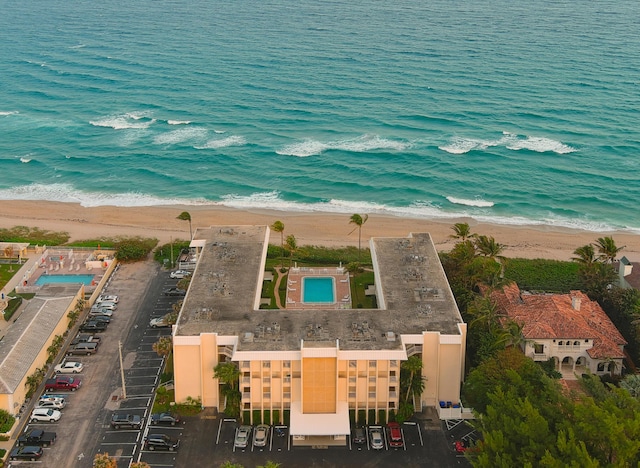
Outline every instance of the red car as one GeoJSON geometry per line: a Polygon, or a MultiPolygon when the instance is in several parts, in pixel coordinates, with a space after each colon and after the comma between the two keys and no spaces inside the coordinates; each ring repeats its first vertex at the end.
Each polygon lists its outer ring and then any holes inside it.
{"type": "Polygon", "coordinates": [[[388,423],[389,435],[389,446],[395,448],[399,447],[403,447],[404,443],[403,442],[403,438],[400,423],[395,422],[388,423]]]}

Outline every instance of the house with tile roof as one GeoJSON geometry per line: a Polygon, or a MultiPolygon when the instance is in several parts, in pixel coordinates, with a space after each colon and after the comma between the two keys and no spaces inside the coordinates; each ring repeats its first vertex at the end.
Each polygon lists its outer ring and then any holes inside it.
{"type": "Polygon", "coordinates": [[[599,375],[608,374],[619,374],[623,365],[625,340],[598,303],[589,299],[587,295],[580,291],[572,291],[568,294],[533,294],[519,290],[518,284],[512,283],[501,290],[492,292],[491,296],[505,320],[510,319],[522,326],[522,333],[525,340],[524,353],[536,361],[554,360],[557,368],[566,379],[587,372],[599,375]]]}

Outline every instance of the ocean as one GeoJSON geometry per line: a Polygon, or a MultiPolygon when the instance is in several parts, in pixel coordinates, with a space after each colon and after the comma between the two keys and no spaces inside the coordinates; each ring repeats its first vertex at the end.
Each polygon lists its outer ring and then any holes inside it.
{"type": "Polygon", "coordinates": [[[84,206],[212,205],[292,211],[376,214],[418,218],[472,218],[482,222],[579,228],[597,232],[622,229],[640,233],[640,12],[637,1],[485,0],[378,1],[244,0],[233,1],[124,0],[33,0],[22,2],[4,0],[0,7],[0,200],[43,200],[78,202],[84,206]]]}

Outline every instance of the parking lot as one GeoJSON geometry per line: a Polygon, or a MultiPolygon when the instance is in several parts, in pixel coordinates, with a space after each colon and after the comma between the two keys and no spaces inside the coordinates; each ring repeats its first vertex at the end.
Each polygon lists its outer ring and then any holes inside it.
{"type": "MultiPolygon", "coordinates": [[[[141,448],[146,434],[155,389],[158,383],[163,361],[151,347],[161,336],[170,334],[170,328],[149,328],[149,320],[173,310],[171,306],[180,298],[164,296],[162,292],[163,288],[174,286],[178,280],[169,278],[169,272],[160,272],[156,264],[140,263],[120,266],[110,280],[105,292],[118,295],[120,301],[107,330],[98,334],[100,342],[98,351],[92,355],[71,356],[69,360],[83,362],[84,368],[80,374],[72,374],[83,382],[81,388],[75,392],[61,392],[67,403],[58,422],[52,423],[28,423],[24,430],[39,428],[57,433],[57,442],[45,450],[41,460],[35,462],[23,461],[12,461],[10,466],[64,466],[91,467],[94,454],[107,452],[118,460],[118,467],[128,467],[131,461],[144,460],[154,466],[175,466],[175,454],[145,451],[141,448]],[[127,413],[140,416],[143,422],[142,429],[113,429],[109,423],[114,412],[127,413]],[[119,346],[122,350],[125,386],[123,390],[119,359],[119,346]]],[[[180,428],[157,428],[153,432],[178,434],[180,428]]]]}
{"type": "Polygon", "coordinates": [[[366,438],[364,444],[354,444],[351,436],[344,446],[321,449],[292,446],[287,426],[270,426],[265,446],[253,446],[253,429],[246,448],[235,447],[234,440],[239,424],[235,419],[226,417],[209,408],[175,426],[155,426],[149,424],[154,393],[159,381],[163,361],[151,347],[159,338],[170,334],[170,328],[150,328],[149,321],[172,311],[172,304],[182,298],[163,295],[163,290],[175,286],[177,279],[171,279],[168,272],[159,270],[155,264],[122,265],[110,282],[107,292],[120,295],[120,303],[108,330],[101,334],[100,350],[92,356],[75,356],[70,359],[84,363],[83,373],[73,375],[82,379],[82,387],[76,392],[63,393],[68,403],[59,422],[29,424],[28,428],[40,428],[57,432],[58,440],[51,448],[45,448],[41,462],[12,461],[11,466],[69,466],[91,468],[95,453],[107,453],[116,458],[119,468],[128,467],[133,461],[143,461],[154,467],[217,466],[229,460],[250,468],[272,460],[285,466],[362,467],[440,467],[469,466],[465,459],[454,450],[453,439],[469,432],[469,427],[460,425],[449,430],[438,421],[416,419],[401,425],[402,447],[390,447],[388,428],[382,426],[383,448],[371,448],[370,427],[365,428],[366,438]],[[144,448],[144,439],[151,434],[160,434],[181,442],[177,451],[153,451],[144,448]],[[140,416],[141,428],[112,428],[110,422],[114,413],[140,416]],[[119,362],[119,344],[121,342],[125,385],[123,389],[119,362]]]}

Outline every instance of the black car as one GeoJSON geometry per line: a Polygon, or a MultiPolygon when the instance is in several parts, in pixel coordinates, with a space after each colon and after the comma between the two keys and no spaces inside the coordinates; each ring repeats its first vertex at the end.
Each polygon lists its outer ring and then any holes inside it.
{"type": "Polygon", "coordinates": [[[78,343],[93,342],[99,343],[101,340],[101,338],[88,333],[78,333],[71,343],[72,346],[78,344],[78,343]]]}
{"type": "Polygon", "coordinates": [[[177,414],[167,413],[155,413],[151,415],[151,424],[158,425],[169,425],[173,426],[181,422],[177,414]]]}
{"type": "Polygon", "coordinates": [[[365,429],[360,427],[355,429],[353,439],[353,443],[358,444],[360,445],[365,443],[366,441],[365,429]]]}
{"type": "Polygon", "coordinates": [[[110,425],[115,429],[125,428],[138,429],[142,427],[142,421],[140,416],[138,415],[115,413],[112,417],[110,425]]]}
{"type": "Polygon", "coordinates": [[[85,332],[95,332],[97,333],[105,331],[107,329],[108,323],[103,321],[92,320],[87,322],[80,326],[80,331],[85,332]]]}
{"type": "Polygon", "coordinates": [[[164,295],[169,296],[183,296],[186,294],[186,290],[180,289],[174,287],[164,290],[164,295]]]}
{"type": "Polygon", "coordinates": [[[36,446],[26,446],[22,447],[16,448],[10,452],[10,460],[24,460],[35,461],[39,459],[42,455],[43,451],[42,447],[36,446]]]}
{"type": "Polygon", "coordinates": [[[161,434],[149,434],[145,440],[145,448],[150,451],[159,450],[165,450],[172,451],[176,451],[179,445],[179,441],[170,439],[167,435],[161,434]]]}

